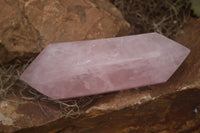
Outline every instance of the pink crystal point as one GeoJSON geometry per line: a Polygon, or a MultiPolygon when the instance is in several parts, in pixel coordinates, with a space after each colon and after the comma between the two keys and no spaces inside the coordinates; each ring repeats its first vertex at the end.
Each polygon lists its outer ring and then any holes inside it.
{"type": "Polygon", "coordinates": [[[188,55],[190,51],[189,49],[157,33],[150,33],[146,34],[136,35],[131,36],[112,38],[95,40],[74,42],[69,42],[53,44],[48,45],[22,74],[21,79],[40,92],[54,99],[63,99],[102,93],[149,85],[160,83],[167,81],[188,55]]]}

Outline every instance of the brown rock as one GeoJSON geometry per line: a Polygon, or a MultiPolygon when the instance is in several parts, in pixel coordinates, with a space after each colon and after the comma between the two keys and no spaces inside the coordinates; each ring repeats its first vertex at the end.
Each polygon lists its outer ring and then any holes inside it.
{"type": "Polygon", "coordinates": [[[129,25],[123,18],[120,12],[111,4],[105,0],[91,1],[93,0],[72,0],[56,0],[52,1],[48,0],[43,1],[39,0],[18,0],[14,1],[8,0],[2,0],[0,3],[1,12],[0,10],[0,57],[0,63],[8,61],[16,57],[24,56],[26,54],[38,53],[47,45],[51,43],[67,41],[76,41],[90,39],[94,39],[110,37],[121,35],[127,35],[129,32],[129,25]]]}
{"type": "Polygon", "coordinates": [[[0,14],[0,49],[0,63],[13,59],[14,57],[21,56],[25,53],[33,52],[32,53],[38,52],[41,50],[39,33],[30,23],[24,14],[24,10],[23,8],[24,2],[18,0],[14,1],[8,0],[9,1],[3,0],[1,1],[0,2],[0,9],[1,7],[0,14]]]}
{"type": "Polygon", "coordinates": [[[191,49],[191,53],[181,66],[169,80],[167,83],[163,84],[120,92],[112,93],[100,96],[92,106],[87,109],[81,111],[81,115],[78,119],[65,118],[60,111],[60,110],[53,105],[41,102],[39,105],[36,100],[36,102],[23,101],[16,98],[10,99],[14,101],[8,101],[4,100],[0,102],[0,132],[12,132],[17,131],[17,133],[28,133],[49,132],[54,133],[58,132],[63,133],[108,133],[112,132],[117,133],[130,133],[134,132],[139,133],[147,133],[151,132],[166,133],[180,133],[187,132],[196,133],[200,132],[200,71],[200,40],[199,36],[200,20],[195,20],[185,26],[184,33],[174,39],[191,49]],[[45,110],[46,114],[41,110],[45,110]],[[40,106],[41,103],[42,109],[40,106]]]}

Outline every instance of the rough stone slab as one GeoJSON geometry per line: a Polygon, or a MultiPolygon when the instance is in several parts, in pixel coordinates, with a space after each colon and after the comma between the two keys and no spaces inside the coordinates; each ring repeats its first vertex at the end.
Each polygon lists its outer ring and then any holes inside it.
{"type": "Polygon", "coordinates": [[[0,3],[0,55],[0,63],[8,62],[13,59],[17,57],[22,57],[24,58],[40,52],[44,47],[51,43],[73,41],[103,38],[111,37],[119,35],[128,34],[129,32],[129,25],[123,18],[120,11],[110,3],[106,0],[95,1],[85,0],[64,0],[66,1],[60,0],[47,1],[37,0],[17,0],[13,1],[1,0],[0,3]],[[103,8],[102,5],[107,5],[103,8]]]}
{"type": "MultiPolygon", "coordinates": [[[[81,113],[81,118],[73,120],[69,118],[64,118],[54,106],[41,103],[48,113],[51,116],[47,119],[36,102],[31,102],[27,101],[26,104],[12,104],[16,110],[8,111],[5,106],[5,101],[0,108],[2,114],[8,118],[12,118],[14,121],[13,125],[7,125],[0,124],[0,132],[11,132],[18,131],[18,133],[39,133],[37,131],[57,133],[58,131],[62,131],[62,133],[78,133],[76,132],[86,133],[90,132],[105,133],[113,132],[118,133],[129,133],[133,132],[144,133],[154,132],[163,133],[189,132],[196,133],[200,132],[199,126],[200,124],[200,115],[199,111],[200,99],[200,60],[199,62],[200,54],[200,41],[199,36],[200,20],[195,20],[185,26],[183,34],[174,39],[180,43],[191,49],[191,53],[186,60],[169,80],[166,84],[153,86],[121,92],[119,92],[103,95],[96,100],[91,107],[81,113]],[[21,117],[13,118],[16,115],[21,117]],[[11,115],[10,114],[15,113],[17,114],[11,115]],[[64,127],[66,131],[63,131],[64,127]]],[[[22,102],[18,99],[13,99],[18,102],[22,102]]],[[[6,103],[10,104],[12,103],[8,102],[6,103]]]]}
{"type": "Polygon", "coordinates": [[[63,99],[98,94],[127,89],[161,83],[166,82],[187,56],[189,54],[190,50],[183,46],[157,33],[148,33],[144,34],[96,40],[51,44],[46,47],[22,74],[21,79],[40,92],[54,99],[63,99]]]}

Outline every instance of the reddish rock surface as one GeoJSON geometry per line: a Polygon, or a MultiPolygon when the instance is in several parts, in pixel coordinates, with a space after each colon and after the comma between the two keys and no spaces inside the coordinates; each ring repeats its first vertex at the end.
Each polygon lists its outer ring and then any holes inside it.
{"type": "Polygon", "coordinates": [[[168,82],[163,84],[120,92],[112,93],[100,96],[96,100],[91,107],[81,111],[81,116],[76,119],[66,118],[61,114],[59,109],[52,104],[42,103],[38,104],[37,102],[23,101],[17,98],[11,98],[16,102],[3,100],[0,103],[0,132],[12,132],[16,131],[19,133],[35,133],[42,132],[57,133],[55,132],[64,133],[91,133],[95,132],[100,133],[108,133],[112,132],[119,133],[133,133],[131,132],[142,133],[156,132],[161,133],[183,133],[185,132],[196,133],[200,132],[199,124],[200,126],[200,60],[200,41],[199,36],[200,20],[191,21],[187,26],[185,26],[183,34],[179,35],[175,40],[191,49],[191,53],[181,66],[169,80],[168,82]],[[47,115],[44,114],[40,107],[40,104],[46,112],[47,115]]]}
{"type": "Polygon", "coordinates": [[[39,53],[44,47],[50,43],[61,42],[74,41],[92,39],[111,37],[125,34],[126,36],[129,32],[129,25],[123,18],[120,12],[111,4],[105,0],[92,1],[94,0],[56,0],[52,1],[48,0],[43,1],[41,0],[17,0],[13,1],[9,0],[2,0],[0,3],[0,57],[0,63],[8,62],[14,58],[32,54],[35,53],[39,53]]]}

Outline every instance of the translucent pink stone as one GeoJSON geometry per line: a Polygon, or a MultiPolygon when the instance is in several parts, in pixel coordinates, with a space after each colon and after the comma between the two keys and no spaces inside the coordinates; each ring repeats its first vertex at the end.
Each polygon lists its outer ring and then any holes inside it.
{"type": "Polygon", "coordinates": [[[157,33],[147,33],[149,34],[144,34],[129,36],[104,39],[86,41],[70,42],[51,44],[46,47],[24,72],[21,77],[21,79],[40,92],[54,99],[62,99],[103,93],[127,89],[137,87],[161,83],[167,81],[188,55],[190,51],[189,49],[157,33]]]}

